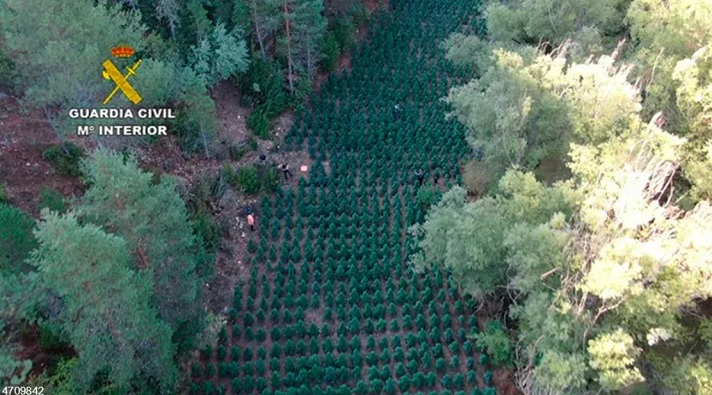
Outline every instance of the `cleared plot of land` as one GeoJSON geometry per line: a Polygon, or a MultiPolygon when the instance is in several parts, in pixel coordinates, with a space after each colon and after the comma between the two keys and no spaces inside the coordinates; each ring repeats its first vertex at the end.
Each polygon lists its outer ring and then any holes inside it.
{"type": "Polygon", "coordinates": [[[478,5],[478,0],[418,1],[394,0],[390,4],[391,11],[379,15],[370,29],[370,36],[354,56],[351,70],[324,83],[310,110],[298,113],[284,144],[292,151],[306,150],[314,161],[307,177],[291,188],[261,202],[257,227],[248,246],[249,279],[236,288],[225,328],[221,331],[217,349],[202,350],[201,358],[192,364],[192,393],[275,394],[355,394],[438,393],[495,394],[495,375],[486,357],[478,353],[468,335],[478,332],[475,301],[462,297],[446,273],[414,274],[407,260],[416,247],[406,233],[408,226],[423,219],[424,212],[418,200],[419,186],[412,173],[420,167],[427,172],[424,187],[429,187],[435,174],[440,175],[436,193],[460,179],[459,162],[468,152],[461,125],[445,119],[446,108],[439,98],[445,95],[451,84],[467,75],[446,62],[438,44],[451,32],[480,27],[467,24],[478,5]],[[392,110],[397,102],[404,108],[396,120],[392,110]],[[329,163],[328,172],[321,163],[329,163]]]}

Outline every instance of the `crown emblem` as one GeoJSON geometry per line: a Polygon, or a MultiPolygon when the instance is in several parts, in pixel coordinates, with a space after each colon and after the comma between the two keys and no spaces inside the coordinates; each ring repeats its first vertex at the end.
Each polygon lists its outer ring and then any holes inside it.
{"type": "Polygon", "coordinates": [[[131,47],[127,45],[123,44],[121,44],[111,49],[111,52],[114,57],[119,58],[128,58],[130,57],[134,54],[135,50],[131,47]]]}

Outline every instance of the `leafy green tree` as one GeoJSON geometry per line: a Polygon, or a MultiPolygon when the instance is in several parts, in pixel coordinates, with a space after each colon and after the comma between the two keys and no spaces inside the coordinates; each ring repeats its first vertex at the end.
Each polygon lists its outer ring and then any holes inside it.
{"type": "Polygon", "coordinates": [[[511,51],[497,49],[493,51],[494,64],[487,66],[483,76],[451,91],[447,99],[458,118],[470,131],[468,141],[473,148],[484,151],[484,162],[489,171],[498,175],[511,165],[534,169],[545,159],[564,157],[569,142],[600,143],[609,138],[623,134],[639,122],[640,98],[636,89],[626,80],[628,69],[613,67],[614,57],[604,56],[594,62],[590,60],[584,63],[567,65],[565,48],[553,56],[540,54],[530,49],[511,51]]]}
{"type": "Polygon", "coordinates": [[[198,280],[195,270],[199,249],[192,231],[184,203],[176,189],[176,180],[163,176],[158,183],[153,183],[153,175],[140,169],[135,158],[123,156],[101,148],[93,153],[90,159],[84,161],[82,165],[89,187],[81,200],[77,215],[93,223],[99,224],[125,239],[132,254],[131,268],[139,272],[152,284],[153,294],[150,298],[151,304],[157,306],[160,317],[172,325],[174,329],[186,322],[197,319],[198,280]]]}
{"type": "MultiPolygon", "coordinates": [[[[594,372],[602,389],[614,391],[642,380],[642,374],[635,361],[655,359],[659,345],[675,337],[679,307],[692,305],[705,286],[705,259],[695,244],[686,244],[693,234],[705,234],[710,207],[705,201],[683,216],[673,215],[672,203],[657,200],[677,168],[675,164],[656,171],[660,163],[680,163],[676,153],[684,142],[660,130],[653,122],[646,127],[633,124],[626,137],[595,145],[576,145],[571,152],[574,181],[546,187],[536,182],[533,176],[509,172],[500,182],[500,195],[466,204],[461,218],[478,207],[493,204],[485,212],[504,216],[501,238],[503,244],[495,249],[512,274],[498,282],[523,300],[508,313],[519,322],[519,342],[530,348],[527,354],[543,356],[537,364],[523,370],[532,373],[525,381],[537,388],[576,393],[585,385],[585,377],[594,372]],[[602,244],[584,254],[592,237],[602,244]],[[695,266],[696,280],[688,275],[689,265],[695,266]],[[677,291],[661,294],[658,287],[677,291]],[[645,339],[646,354],[640,341],[630,339],[645,339]],[[654,251],[670,251],[665,257],[654,251]],[[595,303],[590,300],[591,294],[600,299],[595,303]],[[566,295],[565,302],[554,295],[566,295]],[[652,306],[667,306],[663,310],[652,306]]],[[[442,220],[450,228],[457,226],[444,221],[452,212],[437,213],[447,205],[435,207],[424,227],[442,220]]],[[[484,273],[460,280],[467,292],[478,293],[480,288],[470,288],[470,283],[481,284],[484,273]]],[[[493,241],[477,241],[477,225],[468,231],[475,250],[492,246],[493,241]]],[[[477,337],[488,349],[498,343],[490,332],[477,337]]],[[[450,244],[438,252],[438,256],[457,256],[457,245],[450,244]]],[[[473,258],[453,261],[455,269],[462,263],[471,269],[473,258]]],[[[455,188],[442,199],[446,203],[454,196],[465,193],[455,188]]],[[[684,343],[693,339],[685,336],[676,340],[684,343]]],[[[698,357],[691,355],[680,356],[682,361],[698,357]]]]}
{"type": "Polygon", "coordinates": [[[415,225],[411,230],[412,234],[425,236],[419,243],[423,253],[414,257],[416,266],[420,271],[428,267],[425,262],[434,262],[452,270],[453,274],[467,292],[477,295],[491,294],[506,283],[506,267],[500,264],[505,257],[503,243],[504,233],[511,223],[521,218],[539,216],[544,218],[560,209],[567,210],[567,196],[571,194],[565,189],[550,189],[542,188],[531,175],[508,173],[500,183],[500,189],[506,194],[517,194],[517,199],[510,201],[487,197],[478,201],[474,204],[465,204],[466,194],[464,189],[456,187],[446,193],[441,200],[431,211],[424,225],[415,225]],[[437,232],[452,233],[446,237],[436,236],[437,232]]]}
{"type": "Polygon", "coordinates": [[[154,380],[165,391],[171,392],[175,385],[178,373],[173,360],[175,350],[171,342],[171,329],[167,324],[157,319],[155,310],[148,305],[151,283],[150,278],[130,270],[130,256],[128,243],[118,236],[108,234],[94,224],[80,225],[74,212],[63,216],[45,210],[35,233],[39,245],[32,258],[31,262],[37,269],[44,283],[63,298],[64,303],[61,314],[61,322],[79,356],[79,366],[75,372],[77,383],[81,388],[87,388],[96,375],[104,371],[108,372],[108,379],[120,388],[126,388],[135,380],[154,380]]]}
{"type": "Polygon", "coordinates": [[[542,41],[549,41],[554,47],[572,37],[578,41],[585,41],[591,35],[599,40],[603,34],[613,35],[623,29],[626,2],[618,0],[605,0],[592,5],[583,1],[541,0],[519,0],[507,3],[494,2],[487,8],[486,13],[488,24],[488,33],[493,40],[500,41],[511,41],[535,45],[542,41]]]}

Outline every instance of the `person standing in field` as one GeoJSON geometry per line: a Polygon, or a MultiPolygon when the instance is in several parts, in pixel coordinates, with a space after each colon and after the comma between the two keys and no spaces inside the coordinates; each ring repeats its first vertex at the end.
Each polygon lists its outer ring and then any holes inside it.
{"type": "Polygon", "coordinates": [[[285,163],[280,166],[280,168],[283,172],[285,180],[291,178],[292,174],[290,170],[290,166],[289,165],[285,163]]]}
{"type": "Polygon", "coordinates": [[[425,171],[424,173],[423,169],[418,169],[414,173],[418,181],[420,186],[422,186],[424,179],[425,171]]]}
{"type": "Polygon", "coordinates": [[[251,231],[254,231],[255,229],[255,216],[251,213],[247,215],[247,222],[250,227],[251,231]]]}

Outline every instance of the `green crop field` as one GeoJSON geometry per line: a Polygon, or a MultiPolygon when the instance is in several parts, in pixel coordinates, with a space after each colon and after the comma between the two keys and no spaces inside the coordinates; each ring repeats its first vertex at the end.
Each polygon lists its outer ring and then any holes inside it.
{"type": "Polygon", "coordinates": [[[459,295],[456,287],[447,275],[438,272],[416,275],[408,261],[415,242],[407,234],[408,226],[424,218],[413,171],[423,167],[427,174],[423,188],[431,189],[435,173],[440,175],[435,195],[460,179],[458,162],[469,153],[461,124],[445,119],[446,105],[440,100],[452,86],[463,80],[467,70],[458,70],[445,59],[440,44],[452,31],[475,32],[482,27],[474,23],[478,0],[392,0],[392,12],[381,12],[371,28],[371,34],[354,55],[352,72],[332,77],[311,101],[311,109],[300,112],[286,140],[288,150],[306,149],[315,161],[307,180],[301,179],[297,190],[282,190],[272,199],[263,199],[256,241],[249,244],[251,271],[249,281],[236,288],[227,326],[221,331],[217,349],[202,350],[201,362],[192,366],[192,392],[198,394],[382,394],[410,393],[495,394],[487,356],[478,353],[468,335],[477,332],[474,301],[459,295]],[[392,109],[397,102],[404,108],[396,121],[392,109]]]}

